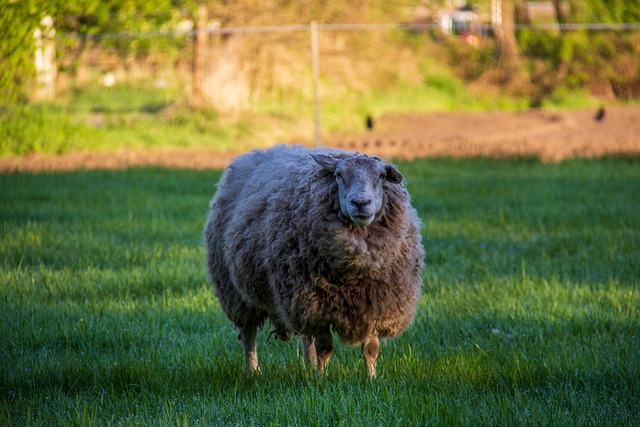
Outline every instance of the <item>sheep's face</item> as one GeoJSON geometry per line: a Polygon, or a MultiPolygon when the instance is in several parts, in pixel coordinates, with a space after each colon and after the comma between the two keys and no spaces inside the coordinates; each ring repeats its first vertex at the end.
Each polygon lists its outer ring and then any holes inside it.
{"type": "Polygon", "coordinates": [[[371,157],[360,154],[352,157],[342,158],[313,154],[313,159],[326,170],[333,173],[338,187],[338,195],[341,212],[346,218],[350,218],[356,225],[363,227],[371,224],[382,207],[384,188],[385,183],[400,184],[404,178],[397,169],[392,165],[385,163],[378,157],[371,157]]]}

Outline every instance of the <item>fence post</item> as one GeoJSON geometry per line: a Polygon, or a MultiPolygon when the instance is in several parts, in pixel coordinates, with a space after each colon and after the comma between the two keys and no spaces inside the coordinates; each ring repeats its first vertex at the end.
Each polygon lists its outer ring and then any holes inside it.
{"type": "Polygon", "coordinates": [[[318,37],[318,25],[316,21],[311,21],[310,26],[311,44],[311,48],[313,71],[313,81],[314,103],[315,138],[316,147],[321,145],[321,126],[320,111],[319,88],[319,60],[318,37]]]}
{"type": "Polygon", "coordinates": [[[203,105],[203,100],[202,83],[204,79],[204,68],[206,51],[207,37],[206,29],[207,23],[207,7],[201,4],[198,8],[196,22],[193,56],[192,83],[192,104],[197,107],[203,105]]]}
{"type": "Polygon", "coordinates": [[[40,25],[34,32],[35,46],[35,63],[37,88],[35,96],[40,100],[45,99],[50,100],[55,98],[55,87],[57,71],[55,45],[54,39],[55,35],[55,30],[51,16],[47,15],[41,20],[40,25]]]}
{"type": "Polygon", "coordinates": [[[502,25],[502,4],[501,0],[492,0],[491,5],[491,24],[497,39],[501,41],[503,28],[502,25]]]}

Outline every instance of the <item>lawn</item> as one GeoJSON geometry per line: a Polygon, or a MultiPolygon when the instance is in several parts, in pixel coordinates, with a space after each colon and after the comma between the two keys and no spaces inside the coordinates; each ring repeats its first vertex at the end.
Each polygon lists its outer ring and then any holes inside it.
{"type": "Polygon", "coordinates": [[[632,159],[575,160],[546,165],[533,160],[432,159],[399,164],[421,217],[427,256],[422,300],[414,322],[403,335],[382,345],[376,380],[366,381],[358,348],[338,345],[324,377],[304,367],[297,344],[265,343],[268,327],[261,332],[259,350],[263,372],[258,375],[247,373],[237,335],[219,307],[208,285],[200,239],[207,207],[221,172],[147,168],[113,171],[0,174],[0,425],[561,425],[637,425],[640,411],[640,161],[632,159]]]}

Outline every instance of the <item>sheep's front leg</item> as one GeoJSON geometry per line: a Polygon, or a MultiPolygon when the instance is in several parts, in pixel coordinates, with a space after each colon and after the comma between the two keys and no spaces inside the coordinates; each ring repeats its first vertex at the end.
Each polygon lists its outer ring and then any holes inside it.
{"type": "Polygon", "coordinates": [[[332,354],[333,350],[333,338],[329,329],[315,336],[315,348],[317,356],[318,366],[318,372],[322,375],[325,371],[326,366],[332,354]]]}
{"type": "Polygon", "coordinates": [[[307,363],[316,368],[318,364],[315,342],[315,337],[307,335],[302,335],[303,348],[304,352],[304,356],[307,363]]]}
{"type": "Polygon", "coordinates": [[[258,362],[256,345],[257,327],[255,324],[247,324],[241,328],[239,338],[242,342],[244,349],[247,366],[251,371],[255,372],[259,372],[259,367],[258,362]]]}
{"type": "Polygon", "coordinates": [[[377,336],[369,336],[362,344],[362,353],[364,358],[367,374],[369,378],[374,378],[376,375],[376,371],[375,366],[379,351],[379,340],[377,336]]]}

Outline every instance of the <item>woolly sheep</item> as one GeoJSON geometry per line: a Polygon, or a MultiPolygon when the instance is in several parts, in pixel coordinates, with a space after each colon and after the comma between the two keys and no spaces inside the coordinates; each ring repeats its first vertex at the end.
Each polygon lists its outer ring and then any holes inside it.
{"type": "Polygon", "coordinates": [[[414,315],[420,294],[424,252],[421,240],[419,219],[403,183],[403,177],[396,168],[377,157],[335,149],[279,145],[266,150],[255,150],[235,158],[223,174],[211,204],[203,234],[209,274],[222,309],[239,331],[249,370],[259,370],[256,348],[256,331],[269,318],[277,339],[289,341],[292,333],[301,334],[305,358],[322,373],[333,351],[332,328],[344,344],[361,344],[367,375],[374,377],[380,338],[397,336],[408,326],[414,315]]]}

